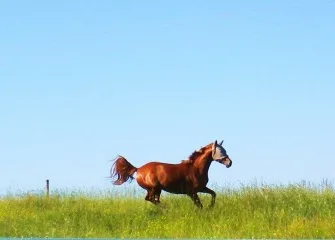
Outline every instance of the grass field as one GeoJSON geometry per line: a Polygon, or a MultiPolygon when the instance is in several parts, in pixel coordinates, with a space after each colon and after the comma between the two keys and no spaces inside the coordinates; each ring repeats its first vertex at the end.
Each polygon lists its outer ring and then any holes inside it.
{"type": "Polygon", "coordinates": [[[105,192],[94,194],[75,192],[53,192],[49,199],[42,194],[7,195],[0,198],[0,237],[98,237],[121,238],[335,238],[335,192],[333,186],[311,187],[296,185],[289,185],[285,186],[244,186],[237,189],[225,188],[217,191],[217,200],[214,209],[208,208],[211,196],[200,194],[205,209],[197,209],[188,197],[180,195],[165,194],[161,197],[162,202],[161,206],[156,206],[143,200],[143,196],[130,193],[121,196],[112,192],[105,192]]]}

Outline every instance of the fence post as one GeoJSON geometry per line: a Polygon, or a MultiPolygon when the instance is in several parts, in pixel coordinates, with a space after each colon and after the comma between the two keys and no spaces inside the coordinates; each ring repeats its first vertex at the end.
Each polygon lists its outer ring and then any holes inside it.
{"type": "Polygon", "coordinates": [[[46,182],[46,195],[49,199],[49,179],[47,179],[46,182]]]}

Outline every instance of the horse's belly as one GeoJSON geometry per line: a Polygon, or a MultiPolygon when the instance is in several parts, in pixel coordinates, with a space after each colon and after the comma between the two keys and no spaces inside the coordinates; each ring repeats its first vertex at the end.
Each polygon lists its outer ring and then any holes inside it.
{"type": "Polygon", "coordinates": [[[192,191],[192,181],[186,177],[184,176],[175,176],[174,178],[164,179],[166,181],[160,181],[160,184],[163,190],[167,192],[178,194],[184,194],[189,192],[192,191]]]}
{"type": "Polygon", "coordinates": [[[186,187],[182,185],[179,185],[175,186],[171,186],[163,187],[162,189],[167,192],[175,194],[185,194],[189,191],[187,191],[187,187],[186,187]]]}

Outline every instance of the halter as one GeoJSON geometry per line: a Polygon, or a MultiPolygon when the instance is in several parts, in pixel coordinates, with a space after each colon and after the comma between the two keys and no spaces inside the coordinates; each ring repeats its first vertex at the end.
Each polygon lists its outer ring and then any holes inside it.
{"type": "Polygon", "coordinates": [[[218,145],[214,146],[216,145],[214,143],[212,150],[212,156],[213,160],[220,161],[224,161],[227,157],[228,159],[228,154],[227,156],[226,152],[222,146],[218,145]]]}

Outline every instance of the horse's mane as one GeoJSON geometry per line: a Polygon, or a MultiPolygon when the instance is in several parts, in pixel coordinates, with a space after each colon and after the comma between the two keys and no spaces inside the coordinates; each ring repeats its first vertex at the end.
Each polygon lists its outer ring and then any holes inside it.
{"type": "Polygon", "coordinates": [[[208,145],[204,147],[199,148],[201,149],[197,151],[195,151],[191,154],[187,160],[182,160],[182,163],[185,164],[193,164],[198,157],[204,154],[205,150],[209,145],[208,145]]]}

